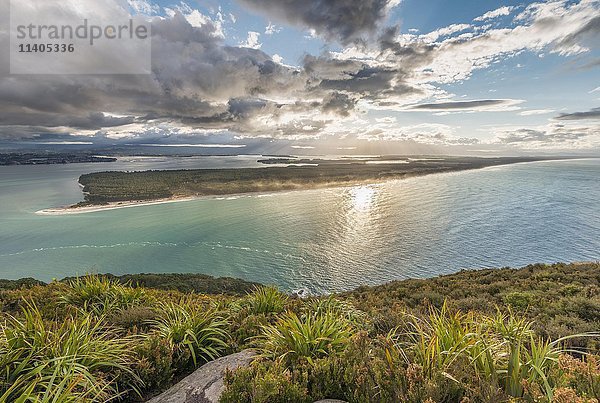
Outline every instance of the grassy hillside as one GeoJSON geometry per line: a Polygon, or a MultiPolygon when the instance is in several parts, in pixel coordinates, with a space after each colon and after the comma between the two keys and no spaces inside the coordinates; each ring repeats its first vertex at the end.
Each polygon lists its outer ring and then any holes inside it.
{"type": "Polygon", "coordinates": [[[140,401],[162,390],[208,360],[252,346],[261,354],[251,367],[228,374],[223,402],[311,402],[325,397],[357,402],[481,402],[524,401],[591,402],[600,397],[600,318],[600,263],[534,265],[519,269],[468,271],[432,279],[399,281],[376,287],[364,287],[339,295],[302,300],[285,295],[271,287],[259,287],[239,280],[190,275],[90,276],[45,284],[29,279],[0,282],[1,325],[0,330],[0,401],[84,402],[117,401],[140,401]]]}
{"type": "Polygon", "coordinates": [[[600,263],[574,263],[572,264],[532,265],[519,269],[506,268],[462,271],[458,273],[429,279],[397,281],[375,287],[363,287],[342,296],[350,299],[357,308],[367,311],[373,318],[378,318],[380,327],[384,330],[394,326],[396,313],[406,309],[422,314],[426,313],[430,305],[440,309],[446,300],[452,310],[473,311],[489,315],[495,313],[497,308],[505,311],[509,309],[534,322],[534,330],[543,337],[559,338],[568,334],[600,330],[600,263]]]}

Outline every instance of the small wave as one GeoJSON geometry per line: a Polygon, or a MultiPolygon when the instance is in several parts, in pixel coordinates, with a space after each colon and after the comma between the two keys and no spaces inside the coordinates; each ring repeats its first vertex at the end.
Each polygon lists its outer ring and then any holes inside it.
{"type": "Polygon", "coordinates": [[[72,245],[48,247],[43,247],[26,250],[11,253],[1,254],[0,253],[0,257],[6,257],[22,255],[30,253],[45,252],[50,251],[74,249],[96,249],[115,248],[124,247],[141,246],[145,247],[150,246],[165,246],[170,247],[181,246],[177,243],[161,242],[131,242],[129,243],[122,243],[103,245],[90,245],[86,244],[80,245],[72,245]]]}
{"type": "Polygon", "coordinates": [[[244,246],[230,245],[228,244],[224,245],[219,242],[214,243],[204,242],[200,242],[193,245],[196,246],[201,245],[209,247],[213,249],[218,248],[237,250],[277,256],[288,259],[292,259],[299,260],[303,262],[307,262],[303,257],[287,253],[277,252],[269,250],[263,249],[256,249],[244,246]]]}
{"type": "Polygon", "coordinates": [[[286,259],[293,259],[305,262],[303,257],[281,252],[276,252],[264,249],[257,249],[245,246],[241,246],[225,244],[218,242],[205,242],[189,243],[185,242],[179,243],[151,241],[145,241],[141,242],[120,243],[101,245],[91,245],[87,244],[77,245],[71,245],[47,247],[43,247],[9,253],[0,254],[0,257],[7,257],[23,255],[31,253],[37,253],[50,252],[59,250],[82,249],[103,249],[129,247],[177,247],[194,248],[200,246],[209,247],[213,249],[220,248],[277,256],[286,259]]]}

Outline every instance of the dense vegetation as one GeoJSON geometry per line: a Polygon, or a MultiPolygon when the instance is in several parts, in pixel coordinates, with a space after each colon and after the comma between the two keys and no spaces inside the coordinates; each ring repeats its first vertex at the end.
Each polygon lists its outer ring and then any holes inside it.
{"type": "Polygon", "coordinates": [[[271,287],[257,287],[245,282],[190,275],[165,275],[165,285],[160,282],[162,275],[143,275],[139,277],[89,276],[44,284],[31,279],[0,282],[1,323],[0,328],[0,401],[73,402],[138,401],[162,390],[208,360],[251,346],[260,353],[252,365],[227,374],[223,402],[311,402],[325,397],[357,402],[491,402],[514,401],[597,402],[600,394],[600,263],[578,264],[533,265],[520,269],[468,271],[432,279],[399,281],[376,287],[364,287],[339,295],[301,299],[291,297],[271,287]]]}
{"type": "Polygon", "coordinates": [[[104,157],[86,153],[61,153],[39,152],[32,152],[18,153],[0,153],[0,166],[5,165],[29,165],[52,164],[83,163],[112,162],[118,161],[113,157],[104,157]]]}
{"type": "MultiPolygon", "coordinates": [[[[175,290],[184,293],[217,294],[237,295],[240,296],[248,294],[261,284],[230,277],[220,277],[216,278],[208,275],[200,274],[168,273],[162,274],[142,273],[140,274],[128,274],[116,276],[109,274],[104,275],[104,277],[117,281],[122,284],[134,284],[139,287],[143,287],[161,290],[175,290]]],[[[73,278],[66,278],[62,282],[69,282],[73,278]]],[[[2,284],[0,279],[0,288],[2,288],[2,284]]]]}
{"type": "Polygon", "coordinates": [[[318,160],[318,166],[305,166],[253,168],[146,171],[142,172],[101,172],[82,175],[79,180],[84,192],[84,201],[76,205],[104,204],[110,202],[151,200],[182,196],[237,194],[242,193],[287,190],[350,184],[357,182],[400,178],[411,176],[479,168],[497,165],[539,160],[541,158],[513,157],[483,158],[470,157],[446,157],[430,160],[418,160],[407,159],[401,163],[369,164],[365,161],[353,160],[334,161],[318,160]]]}

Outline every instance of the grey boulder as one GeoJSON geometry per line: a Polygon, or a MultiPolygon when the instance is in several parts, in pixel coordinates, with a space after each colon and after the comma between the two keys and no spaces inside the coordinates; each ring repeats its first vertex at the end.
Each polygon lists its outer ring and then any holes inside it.
{"type": "Polygon", "coordinates": [[[256,354],[251,350],[245,350],[238,353],[222,357],[207,363],[163,393],[149,400],[147,403],[217,403],[224,389],[224,376],[226,369],[234,370],[242,366],[246,366],[250,364],[256,354]]]}

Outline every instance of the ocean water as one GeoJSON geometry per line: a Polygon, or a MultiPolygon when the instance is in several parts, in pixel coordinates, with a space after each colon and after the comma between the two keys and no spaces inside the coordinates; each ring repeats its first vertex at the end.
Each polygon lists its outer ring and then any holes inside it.
{"type": "Polygon", "coordinates": [[[277,285],[287,290],[302,288],[318,293],[350,289],[363,284],[377,284],[397,279],[435,276],[468,268],[519,266],[535,262],[600,260],[600,160],[595,159],[526,163],[446,174],[440,174],[363,186],[208,199],[103,211],[77,215],[43,216],[34,213],[40,209],[74,203],[82,199],[77,179],[80,174],[100,170],[129,170],[210,167],[258,167],[256,155],[236,157],[158,158],[126,158],[112,164],[83,164],[0,167],[0,277],[13,279],[29,276],[45,280],[89,272],[113,273],[166,272],[204,273],[216,276],[230,276],[277,285]]]}

